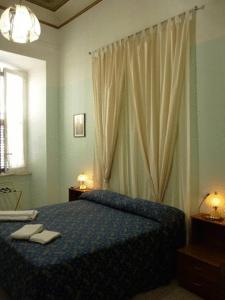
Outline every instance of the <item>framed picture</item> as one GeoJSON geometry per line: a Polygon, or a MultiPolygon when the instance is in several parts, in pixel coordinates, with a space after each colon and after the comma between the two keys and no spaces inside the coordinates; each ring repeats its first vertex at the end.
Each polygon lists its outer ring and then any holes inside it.
{"type": "Polygon", "coordinates": [[[75,114],[77,115],[73,115],[73,131],[74,137],[85,137],[85,114],[75,114]]]}

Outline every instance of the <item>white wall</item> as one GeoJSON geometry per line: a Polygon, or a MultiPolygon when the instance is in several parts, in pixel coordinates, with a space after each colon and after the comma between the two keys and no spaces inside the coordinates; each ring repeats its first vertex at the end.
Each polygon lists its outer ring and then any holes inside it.
{"type": "Polygon", "coordinates": [[[60,171],[61,177],[60,184],[62,200],[67,198],[67,188],[74,183],[74,178],[82,171],[92,172],[93,164],[93,153],[94,133],[93,100],[91,81],[91,60],[88,52],[143,29],[198,5],[206,4],[205,9],[197,12],[197,90],[198,112],[198,127],[199,161],[199,174],[200,198],[207,193],[214,190],[225,191],[225,145],[224,141],[225,75],[225,0],[220,0],[136,0],[105,0],[60,30],[61,54],[60,107],[60,171]],[[72,131],[72,114],[86,112],[87,116],[87,137],[80,139],[73,138],[72,131]]]}
{"type": "MultiPolygon", "coordinates": [[[[31,113],[30,126],[28,129],[30,136],[30,155],[32,160],[31,167],[31,175],[23,176],[15,176],[8,178],[4,177],[0,177],[0,181],[13,181],[16,187],[23,190],[23,196],[22,207],[38,206],[59,201],[59,178],[58,147],[59,143],[58,136],[59,125],[58,118],[58,79],[59,73],[58,64],[59,56],[58,31],[54,29],[42,25],[42,34],[40,40],[30,44],[22,45],[9,42],[0,35],[0,50],[2,50],[32,58],[36,58],[44,61],[44,65],[40,63],[28,66],[31,77],[31,88],[37,92],[32,99],[34,105],[31,113]]],[[[24,65],[19,56],[17,60],[17,65],[24,65]]]]}

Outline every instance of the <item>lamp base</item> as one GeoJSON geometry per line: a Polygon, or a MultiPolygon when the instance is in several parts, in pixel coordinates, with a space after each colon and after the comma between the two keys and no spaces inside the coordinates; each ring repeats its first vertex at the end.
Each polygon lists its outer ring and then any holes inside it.
{"type": "Polygon", "coordinates": [[[86,190],[87,188],[88,187],[84,184],[81,184],[79,187],[80,190],[86,190]]]}
{"type": "Polygon", "coordinates": [[[224,220],[222,217],[218,216],[209,215],[205,215],[204,218],[210,221],[219,221],[217,222],[222,221],[224,220]]]}

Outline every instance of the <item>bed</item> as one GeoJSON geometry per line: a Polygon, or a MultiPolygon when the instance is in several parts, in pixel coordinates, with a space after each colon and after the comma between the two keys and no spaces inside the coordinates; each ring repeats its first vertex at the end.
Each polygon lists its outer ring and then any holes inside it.
{"type": "Polygon", "coordinates": [[[99,190],[82,194],[81,200],[38,208],[39,214],[36,220],[31,222],[44,224],[45,229],[61,232],[62,237],[47,245],[42,245],[29,242],[12,240],[8,235],[23,226],[24,222],[0,222],[0,285],[9,295],[11,299],[30,300],[59,300],[82,299],[86,300],[99,299],[129,299],[138,293],[146,291],[168,282],[174,276],[176,249],[185,243],[185,222],[184,213],[175,208],[140,199],[132,199],[126,196],[112,192],[99,190]]]}

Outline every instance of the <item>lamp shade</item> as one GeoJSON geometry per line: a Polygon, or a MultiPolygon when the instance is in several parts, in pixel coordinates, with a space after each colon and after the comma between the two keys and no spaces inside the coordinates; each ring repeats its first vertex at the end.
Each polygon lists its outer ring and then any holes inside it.
{"type": "Polygon", "coordinates": [[[87,175],[83,174],[79,174],[81,175],[78,175],[77,180],[80,182],[85,182],[87,179],[87,175]]]}
{"type": "Polygon", "coordinates": [[[81,175],[78,175],[77,180],[78,180],[80,184],[79,188],[82,190],[85,190],[87,187],[85,183],[85,180],[86,182],[88,178],[87,175],[83,174],[79,174],[81,175]]]}
{"type": "Polygon", "coordinates": [[[8,40],[18,43],[29,43],[34,41],[38,39],[41,33],[41,29],[40,24],[37,18],[33,12],[27,7],[23,5],[15,5],[6,9],[1,16],[0,21],[0,29],[3,36],[8,40]]]}
{"type": "Polygon", "coordinates": [[[223,195],[219,194],[216,191],[215,193],[209,194],[205,200],[206,203],[209,207],[216,208],[223,206],[225,201],[223,195]]]}

